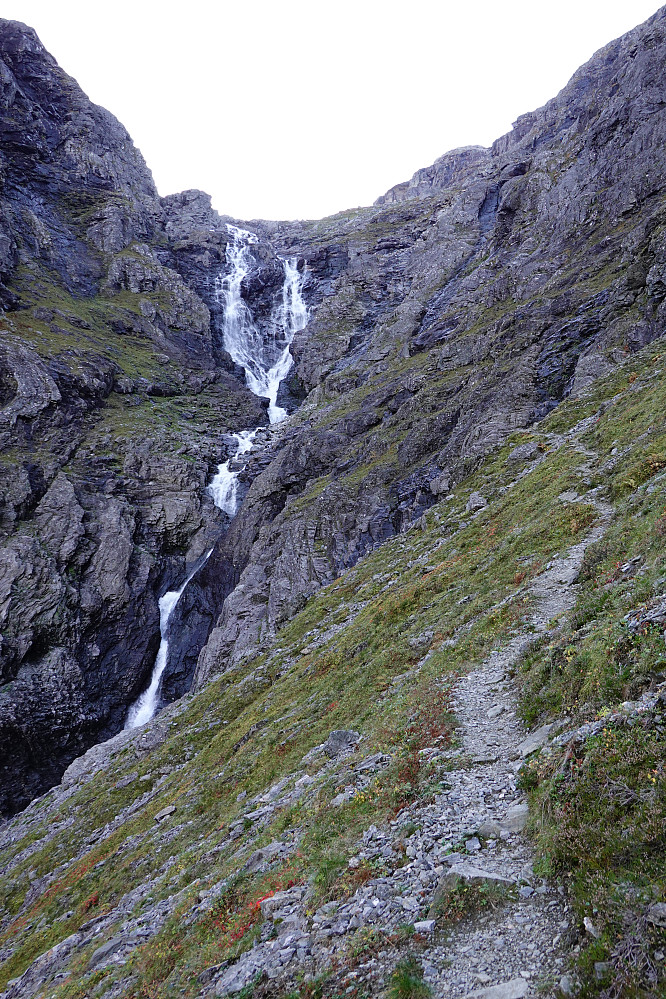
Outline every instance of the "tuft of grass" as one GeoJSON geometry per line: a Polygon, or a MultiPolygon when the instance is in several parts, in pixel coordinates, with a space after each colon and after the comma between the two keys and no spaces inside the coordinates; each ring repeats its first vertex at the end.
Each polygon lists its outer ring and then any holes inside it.
{"type": "Polygon", "coordinates": [[[437,900],[435,907],[435,917],[441,922],[456,923],[488,910],[495,910],[517,899],[516,888],[512,885],[492,880],[470,881],[458,878],[455,884],[437,900]]]}
{"type": "Polygon", "coordinates": [[[399,961],[392,973],[389,980],[387,992],[387,999],[428,999],[432,994],[431,988],[424,982],[422,965],[414,955],[409,955],[399,961]]]}

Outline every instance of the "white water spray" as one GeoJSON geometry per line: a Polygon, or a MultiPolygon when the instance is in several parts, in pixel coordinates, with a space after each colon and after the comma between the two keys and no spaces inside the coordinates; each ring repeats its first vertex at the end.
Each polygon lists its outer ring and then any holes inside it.
{"type": "MultiPolygon", "coordinates": [[[[252,314],[241,293],[241,285],[255,262],[250,249],[259,241],[256,235],[232,225],[226,225],[232,238],[227,245],[226,254],[229,273],[216,277],[215,294],[224,307],[224,345],[233,360],[245,370],[247,385],[254,394],[269,400],[268,417],[272,425],[287,417],[286,411],[276,403],[280,383],[287,375],[293,363],[289,348],[296,333],[306,326],[308,319],[308,311],[302,296],[304,276],[298,272],[296,259],[282,259],[284,275],[281,297],[272,312],[270,329],[262,334],[255,324],[252,314]]],[[[136,728],[150,721],[157,711],[161,679],[167,664],[169,620],[182,594],[195,573],[210,557],[211,549],[202,563],[196,566],[179,589],[165,593],[159,600],[161,641],[149,686],[131,707],[127,717],[125,729],[136,728]]],[[[234,455],[220,465],[208,488],[215,505],[232,518],[238,506],[238,477],[245,464],[238,461],[240,457],[251,452],[259,428],[232,435],[238,443],[234,455]]]]}
{"type": "Polygon", "coordinates": [[[251,248],[258,241],[256,235],[232,225],[226,225],[232,239],[227,243],[226,258],[229,269],[227,274],[217,276],[215,292],[224,309],[224,346],[234,361],[245,369],[247,385],[254,394],[269,400],[268,416],[271,424],[279,422],[287,416],[286,411],[277,405],[277,395],[280,383],[288,373],[293,363],[289,348],[296,332],[304,328],[308,318],[307,308],[302,297],[303,275],[298,272],[296,259],[283,259],[284,277],[281,300],[273,311],[269,329],[263,333],[257,328],[250,310],[242,297],[242,282],[250,272],[254,263],[251,248]]]}
{"type": "MultiPolygon", "coordinates": [[[[168,647],[168,623],[172,613],[186,587],[199,567],[198,563],[178,590],[165,593],[159,600],[161,642],[156,658],[150,684],[129,709],[125,729],[132,729],[140,726],[151,720],[157,709],[159,689],[161,678],[167,663],[168,647]]],[[[213,549],[207,553],[203,564],[207,561],[213,549]]]]}
{"type": "Polygon", "coordinates": [[[247,453],[252,449],[257,430],[246,430],[232,436],[237,442],[237,447],[233,456],[218,466],[218,471],[208,487],[208,491],[217,507],[223,510],[229,517],[233,517],[236,512],[238,504],[237,494],[238,490],[238,476],[244,465],[231,469],[231,464],[237,464],[239,457],[247,453]]]}

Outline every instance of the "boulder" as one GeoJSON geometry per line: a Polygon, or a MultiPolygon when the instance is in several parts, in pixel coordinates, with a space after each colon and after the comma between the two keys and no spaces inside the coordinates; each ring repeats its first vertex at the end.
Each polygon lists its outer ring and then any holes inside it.
{"type": "Polygon", "coordinates": [[[512,834],[522,832],[527,822],[529,815],[529,807],[527,802],[519,802],[510,807],[505,815],[500,821],[500,828],[512,834]]]}
{"type": "Polygon", "coordinates": [[[519,445],[510,452],[507,458],[507,463],[512,464],[516,464],[531,461],[538,457],[541,453],[539,446],[536,442],[532,441],[519,445]]]}
{"type": "Polygon", "coordinates": [[[480,493],[474,490],[468,500],[465,508],[467,513],[477,512],[486,507],[488,502],[486,498],[480,493]]]}
{"type": "Polygon", "coordinates": [[[351,730],[334,730],[329,735],[324,747],[324,752],[328,757],[333,758],[337,756],[354,750],[360,739],[359,733],[351,730]]]}
{"type": "Polygon", "coordinates": [[[527,736],[518,746],[518,753],[524,758],[541,748],[545,745],[554,726],[553,724],[545,724],[527,736]]]}

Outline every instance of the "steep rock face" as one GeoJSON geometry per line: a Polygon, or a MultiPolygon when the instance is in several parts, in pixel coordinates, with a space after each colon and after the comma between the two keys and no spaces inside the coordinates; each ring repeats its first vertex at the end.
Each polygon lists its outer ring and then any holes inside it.
{"type": "Polygon", "coordinates": [[[3,545],[7,555],[0,610],[6,623],[0,648],[6,682],[0,716],[1,745],[26,744],[7,765],[5,811],[20,806],[85,746],[119,729],[128,704],[146,682],[159,638],[157,599],[211,546],[213,553],[184,596],[174,619],[163,693],[167,700],[200,683],[255,652],[320,586],[417,519],[514,429],[528,426],[663,331],[664,288],[662,148],[664,125],[659,74],[665,50],[663,10],[650,21],[598,53],[548,106],[522,118],[489,151],[476,147],[450,152],[369,207],[316,222],[240,222],[259,236],[242,292],[259,324],[266,321],[283,278],[280,256],[296,257],[307,270],[310,321],[292,345],[296,364],[280,395],[298,413],[249,460],[243,476],[244,501],[233,524],[214,510],[204,486],[230,431],[266,423],[265,405],[250,394],[224,347],[219,275],[227,269],[228,223],[198,190],[159,199],[143,161],[116,120],[92,105],[42,48],[32,30],[0,21],[4,134],[0,229],[5,335],[0,358],[0,420],[3,545]],[[42,707],[57,689],[72,690],[59,735],[42,707]]]}
{"type": "Polygon", "coordinates": [[[46,52],[32,30],[14,22],[0,21],[0,298],[5,307],[0,347],[0,812],[14,811],[56,781],[73,757],[122,726],[128,706],[146,683],[160,638],[157,599],[214,540],[225,525],[204,490],[214,460],[224,453],[223,432],[266,421],[264,407],[245,387],[219,349],[206,302],[179,273],[168,228],[169,204],[160,201],[145,163],[122,126],[108,112],[94,106],[46,52]]]}
{"type": "MultiPolygon", "coordinates": [[[[280,251],[302,255],[316,278],[317,310],[293,345],[297,377],[311,394],[294,424],[291,454],[307,454],[303,498],[293,502],[293,481],[300,464],[281,452],[267,473],[280,513],[255,536],[248,564],[199,660],[199,683],[255,649],[314,588],[419,515],[510,432],[542,418],[566,395],[579,391],[625,356],[664,332],[664,166],[661,154],[666,128],[663,99],[666,12],[662,9],[650,21],[599,51],[548,106],[522,117],[489,151],[475,147],[451,152],[378,200],[375,207],[312,223],[261,223],[260,229],[280,251]]],[[[239,539],[253,520],[253,504],[263,502],[258,478],[250,490],[232,535],[239,539]]]]}

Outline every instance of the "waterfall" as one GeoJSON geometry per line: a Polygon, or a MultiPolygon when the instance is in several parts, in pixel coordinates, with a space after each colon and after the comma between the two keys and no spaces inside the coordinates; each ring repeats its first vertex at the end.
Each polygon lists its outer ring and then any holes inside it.
{"type": "Polygon", "coordinates": [[[218,466],[218,471],[208,487],[208,491],[217,507],[223,510],[229,517],[233,517],[238,506],[237,495],[238,475],[244,464],[231,470],[231,465],[238,463],[239,457],[249,452],[253,446],[257,430],[247,431],[232,435],[238,444],[234,456],[218,466]]]}
{"type": "Polygon", "coordinates": [[[140,726],[151,720],[156,712],[161,678],[167,663],[168,649],[168,621],[186,587],[201,564],[205,564],[212,552],[212,548],[204,558],[203,563],[198,563],[178,590],[165,593],[159,600],[160,624],[161,641],[154,665],[150,684],[129,709],[124,729],[132,729],[140,726]]]}
{"type": "Polygon", "coordinates": [[[282,259],[284,277],[280,301],[273,310],[269,329],[262,333],[256,326],[251,311],[242,297],[242,284],[255,262],[250,248],[258,242],[257,235],[229,224],[227,229],[232,239],[228,242],[226,250],[227,273],[218,275],[215,284],[215,293],[224,310],[224,346],[234,361],[244,368],[247,386],[255,395],[269,399],[268,417],[271,425],[286,418],[286,411],[277,405],[277,395],[280,383],[288,373],[293,363],[289,348],[295,334],[306,326],[308,314],[302,295],[303,276],[298,272],[296,259],[282,259]]]}
{"type": "MultiPolygon", "coordinates": [[[[234,361],[244,368],[247,385],[254,394],[269,400],[268,417],[272,425],[287,417],[286,411],[276,403],[280,383],[287,375],[293,363],[289,348],[296,333],[306,326],[308,319],[308,311],[302,296],[304,277],[298,270],[296,258],[281,258],[284,276],[280,297],[273,307],[268,331],[262,333],[255,323],[250,309],[241,294],[242,283],[255,264],[250,248],[258,242],[257,235],[232,225],[226,225],[231,237],[225,250],[228,273],[217,276],[215,285],[216,298],[223,304],[224,346],[234,361]]],[[[168,659],[168,628],[169,620],[182,594],[195,573],[210,557],[212,550],[198,563],[179,589],[165,593],[159,600],[161,640],[149,686],[131,707],[124,727],[131,730],[152,720],[158,707],[160,684],[168,659]]],[[[246,465],[238,460],[251,451],[259,428],[232,434],[237,446],[234,455],[221,464],[207,489],[215,504],[231,518],[235,515],[238,504],[238,475],[246,465]]]]}

